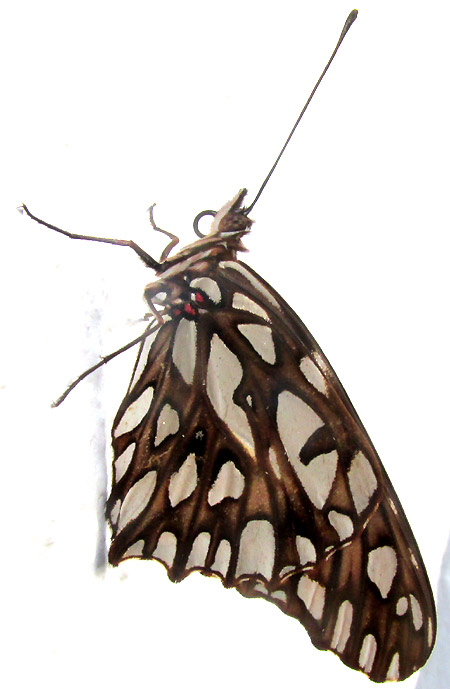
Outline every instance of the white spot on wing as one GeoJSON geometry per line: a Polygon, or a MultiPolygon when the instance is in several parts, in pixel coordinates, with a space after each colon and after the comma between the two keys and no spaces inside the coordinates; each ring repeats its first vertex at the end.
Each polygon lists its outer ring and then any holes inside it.
{"type": "Polygon", "coordinates": [[[123,501],[122,507],[120,513],[118,528],[122,530],[128,523],[134,519],[147,507],[156,485],[157,472],[153,470],[148,472],[131,487],[123,501]]]}
{"type": "Polygon", "coordinates": [[[281,478],[281,474],[279,465],[277,460],[277,456],[275,450],[271,447],[270,447],[268,452],[269,458],[270,463],[275,474],[279,479],[281,478]]]}
{"type": "Polygon", "coordinates": [[[132,443],[114,460],[115,474],[115,481],[119,481],[123,476],[128,468],[133,456],[134,450],[136,446],[136,443],[132,443]]]}
{"type": "Polygon", "coordinates": [[[369,461],[360,450],[352,460],[348,474],[349,484],[356,510],[359,515],[368,505],[370,499],[377,487],[377,480],[369,461]]]}
{"type": "Polygon", "coordinates": [[[353,524],[351,518],[346,515],[333,510],[328,513],[328,519],[333,528],[335,529],[338,534],[340,540],[344,540],[348,538],[352,535],[353,531],[353,524]]]}
{"type": "Polygon", "coordinates": [[[172,356],[175,365],[178,369],[187,384],[192,384],[194,375],[196,359],[197,345],[197,325],[194,321],[182,318],[179,323],[175,335],[172,356]]]}
{"type": "Polygon", "coordinates": [[[238,577],[243,574],[262,574],[267,580],[271,580],[274,565],[275,553],[275,537],[272,525],[268,520],[253,520],[248,522],[242,532],[240,541],[236,575],[238,577]]]}
{"type": "Polygon", "coordinates": [[[172,507],[174,507],[183,500],[190,496],[196,487],[198,478],[195,454],[191,452],[178,471],[172,474],[169,485],[169,499],[172,507]]]}
{"type": "Polygon", "coordinates": [[[359,665],[363,671],[370,674],[373,664],[377,648],[376,638],[371,634],[367,634],[364,639],[361,648],[359,658],[359,665]]]}
{"type": "Polygon", "coordinates": [[[399,654],[397,651],[393,656],[386,676],[386,680],[395,681],[399,679],[399,654]]]}
{"type": "Polygon", "coordinates": [[[203,567],[204,566],[209,547],[211,535],[207,532],[203,532],[198,534],[196,538],[193,543],[192,548],[185,568],[203,567]]]}
{"type": "Polygon", "coordinates": [[[383,598],[386,598],[391,588],[393,580],[397,570],[397,557],[393,548],[389,546],[381,546],[371,551],[368,556],[367,572],[370,579],[378,588],[383,598]]]}
{"type": "Polygon", "coordinates": [[[427,641],[428,639],[428,645],[431,647],[433,643],[434,631],[433,624],[431,618],[429,618],[428,621],[428,636],[427,641]]]}
{"type": "Polygon", "coordinates": [[[350,634],[353,615],[353,607],[349,600],[345,600],[340,606],[333,634],[333,638],[331,644],[331,648],[336,650],[339,653],[343,653],[350,634]]]}
{"type": "Polygon", "coordinates": [[[223,261],[218,264],[220,268],[230,269],[234,270],[244,276],[249,283],[257,290],[262,297],[279,310],[280,310],[280,307],[274,296],[269,291],[261,282],[240,263],[236,261],[223,261]]]}
{"type": "Polygon", "coordinates": [[[118,425],[114,430],[114,437],[118,437],[123,434],[132,430],[138,426],[149,410],[153,397],[153,387],[148,387],[136,400],[129,405],[121,419],[118,425]]]}
{"type": "Polygon", "coordinates": [[[308,538],[300,536],[296,536],[296,545],[299,556],[300,562],[302,565],[307,563],[316,561],[316,550],[311,540],[308,538]]]}
{"type": "Polygon", "coordinates": [[[220,543],[215,556],[214,562],[210,570],[221,573],[224,578],[228,570],[231,553],[231,547],[229,541],[223,539],[220,543]]]}
{"type": "Polygon", "coordinates": [[[322,509],[330,493],[335,476],[337,467],[338,455],[337,451],[334,450],[329,453],[320,455],[314,459],[306,466],[298,462],[298,466],[294,466],[296,472],[300,479],[304,489],[311,501],[318,509],[322,509]]]}
{"type": "Polygon", "coordinates": [[[417,561],[411,548],[409,548],[409,553],[411,561],[414,567],[418,570],[419,570],[419,565],[417,561]]]}
{"type": "Polygon", "coordinates": [[[240,497],[244,489],[245,483],[244,477],[232,461],[228,461],[222,466],[216,479],[208,495],[208,503],[212,506],[222,501],[224,498],[229,497],[236,499],[240,497]]]}
{"type": "MultiPolygon", "coordinates": [[[[140,378],[146,366],[152,346],[154,342],[158,331],[156,331],[148,335],[143,344],[132,380],[130,384],[130,389],[132,389],[136,383],[140,378]]],[[[164,297],[168,297],[167,296],[164,292],[164,297]]]]}
{"type": "Polygon", "coordinates": [[[286,603],[287,601],[287,596],[285,592],[280,590],[279,591],[275,591],[271,594],[271,598],[277,600],[281,601],[282,603],[286,603]]]}
{"type": "Polygon", "coordinates": [[[250,343],[255,350],[261,357],[265,361],[270,364],[275,364],[276,359],[275,349],[271,330],[269,326],[267,326],[256,324],[238,324],[238,329],[241,333],[250,343]]]}
{"type": "Polygon", "coordinates": [[[175,557],[177,545],[177,538],[172,532],[163,532],[160,536],[156,547],[153,552],[152,557],[156,558],[166,563],[170,567],[173,563],[175,557]]]}
{"type": "Polygon", "coordinates": [[[123,556],[123,558],[134,557],[138,557],[142,555],[145,542],[142,538],[130,546],[126,551],[123,556]]]}
{"type": "Polygon", "coordinates": [[[300,369],[308,381],[320,392],[324,394],[327,392],[327,388],[325,379],[323,375],[311,358],[306,356],[301,359],[300,364],[300,369]]]}
{"type": "Polygon", "coordinates": [[[408,600],[407,598],[403,596],[398,599],[396,607],[396,614],[400,616],[404,615],[407,611],[408,607],[408,600]]]}
{"type": "Polygon", "coordinates": [[[111,522],[114,526],[117,522],[117,521],[120,511],[121,504],[121,500],[117,500],[114,505],[112,509],[111,508],[110,519],[111,522]]]}
{"type": "Polygon", "coordinates": [[[324,424],[321,418],[313,411],[311,407],[300,398],[288,391],[282,391],[278,397],[277,422],[279,433],[289,459],[295,468],[300,463],[299,454],[304,445],[313,433],[324,424]]]}
{"type": "Polygon", "coordinates": [[[323,612],[325,601],[325,588],[317,582],[305,575],[300,578],[298,583],[297,592],[298,597],[303,601],[310,614],[317,620],[321,619],[323,612]]]}
{"type": "Polygon", "coordinates": [[[214,334],[211,341],[211,347],[207,370],[207,381],[206,388],[209,399],[217,414],[250,453],[254,454],[254,440],[247,417],[243,409],[234,403],[232,397],[243,376],[243,370],[239,360],[222,341],[217,334],[214,334]]]}
{"type": "Polygon", "coordinates": [[[154,443],[155,447],[161,444],[165,438],[176,433],[179,428],[179,415],[167,402],[162,409],[158,418],[157,423],[156,437],[154,443]]]}
{"type": "Polygon", "coordinates": [[[410,594],[409,599],[410,597],[411,609],[412,613],[413,625],[416,631],[422,628],[423,622],[423,616],[422,611],[420,605],[418,601],[414,595],[410,594]]]}
{"type": "Polygon", "coordinates": [[[203,291],[214,303],[218,304],[221,300],[221,293],[218,284],[212,279],[208,277],[200,277],[192,280],[190,284],[191,288],[195,289],[199,289],[203,291]]]}
{"type": "Polygon", "coordinates": [[[289,573],[294,571],[297,568],[293,565],[287,565],[280,570],[279,574],[279,578],[282,579],[289,573]]]}
{"type": "Polygon", "coordinates": [[[258,316],[262,318],[267,321],[270,321],[268,315],[264,310],[264,309],[251,299],[242,293],[236,292],[233,297],[232,306],[234,309],[243,310],[258,316]]]}

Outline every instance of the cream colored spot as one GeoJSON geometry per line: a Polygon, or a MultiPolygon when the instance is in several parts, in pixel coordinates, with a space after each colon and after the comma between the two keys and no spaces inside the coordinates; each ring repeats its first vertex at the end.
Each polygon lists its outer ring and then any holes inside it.
{"type": "Polygon", "coordinates": [[[307,465],[302,464],[299,455],[301,450],[311,435],[324,425],[322,419],[300,398],[288,391],[283,391],[278,397],[277,423],[280,436],[288,457],[309,498],[318,509],[322,509],[330,493],[335,476],[337,467],[338,455],[336,450],[316,457],[307,465]]]}
{"type": "Polygon", "coordinates": [[[265,361],[270,364],[274,364],[276,360],[276,354],[271,329],[267,326],[256,324],[238,324],[238,329],[241,333],[249,342],[255,350],[261,357],[265,361]]]}
{"type": "Polygon", "coordinates": [[[420,569],[419,566],[419,565],[411,548],[409,548],[409,552],[411,561],[413,565],[416,569],[420,569]]]}
{"type": "Polygon", "coordinates": [[[209,532],[199,533],[193,543],[192,547],[186,566],[187,569],[204,566],[208,551],[211,538],[209,532]]]}
{"type": "Polygon", "coordinates": [[[258,592],[265,595],[268,595],[268,591],[265,585],[260,582],[257,582],[254,587],[254,591],[258,592]]]}
{"type": "Polygon", "coordinates": [[[169,485],[169,499],[172,507],[174,507],[182,501],[190,496],[195,489],[198,481],[195,453],[190,453],[178,471],[172,474],[169,485]]]}
{"type": "Polygon", "coordinates": [[[433,643],[434,634],[434,630],[433,625],[431,618],[429,618],[428,621],[428,645],[431,647],[433,643]]]}
{"type": "Polygon", "coordinates": [[[163,532],[160,536],[156,547],[153,552],[152,557],[160,560],[170,567],[172,566],[176,554],[177,544],[177,538],[172,532],[163,532]]]}
{"type": "Polygon", "coordinates": [[[232,306],[234,309],[243,310],[247,311],[262,318],[267,321],[271,321],[270,320],[267,313],[254,301],[243,294],[238,292],[236,292],[233,297],[232,306]]]}
{"type": "Polygon", "coordinates": [[[294,466],[295,469],[304,489],[312,503],[319,509],[322,509],[331,491],[337,468],[338,452],[334,450],[329,453],[320,455],[316,457],[306,466],[299,461],[294,466]]]}
{"type": "Polygon", "coordinates": [[[339,653],[343,653],[350,634],[353,616],[353,605],[347,600],[346,600],[340,605],[332,639],[331,648],[336,650],[339,653]]]}
{"type": "Polygon", "coordinates": [[[216,304],[220,303],[221,299],[221,293],[218,285],[213,279],[206,277],[194,278],[190,283],[191,289],[198,289],[202,291],[216,304]]]}
{"type": "Polygon", "coordinates": [[[225,497],[230,497],[234,499],[238,499],[244,490],[245,484],[244,477],[232,461],[228,461],[222,466],[216,479],[208,495],[208,503],[212,506],[222,501],[225,497]]]}
{"type": "Polygon", "coordinates": [[[386,677],[386,680],[391,681],[397,681],[399,678],[399,654],[398,652],[393,655],[386,677]]]}
{"type": "Polygon", "coordinates": [[[157,475],[157,471],[149,471],[131,487],[123,501],[122,507],[120,513],[118,528],[121,530],[131,521],[137,517],[148,505],[156,485],[157,475]]]}
{"type": "Polygon", "coordinates": [[[397,570],[397,557],[393,548],[389,546],[382,546],[371,551],[368,556],[367,572],[370,579],[378,588],[383,598],[386,598],[391,588],[393,580],[397,570]]]}
{"type": "Polygon", "coordinates": [[[279,433],[289,459],[293,465],[300,462],[299,457],[299,453],[312,434],[324,425],[322,419],[313,411],[311,407],[300,398],[288,391],[284,391],[278,396],[277,422],[279,433]]]}
{"type": "Polygon", "coordinates": [[[218,416],[228,427],[235,436],[244,446],[247,451],[254,455],[254,439],[245,411],[233,401],[233,395],[243,376],[242,365],[237,357],[223,342],[218,335],[214,334],[211,341],[211,347],[207,370],[206,391],[213,407],[218,416]]]}
{"type": "Polygon", "coordinates": [[[368,506],[370,499],[377,488],[377,480],[369,461],[360,450],[353,458],[348,474],[349,484],[356,510],[359,514],[368,506]]]}
{"type": "Polygon", "coordinates": [[[310,384],[314,386],[318,391],[324,394],[327,392],[326,380],[321,372],[318,368],[316,364],[308,357],[306,356],[301,359],[300,364],[300,369],[310,384]]]}
{"type": "Polygon", "coordinates": [[[282,478],[281,477],[281,473],[279,465],[277,460],[277,456],[275,450],[271,447],[270,446],[268,453],[270,462],[273,470],[278,479],[282,478]]]}
{"type": "Polygon", "coordinates": [[[131,462],[136,444],[137,443],[131,443],[126,449],[125,451],[120,454],[114,462],[115,472],[115,481],[118,482],[122,478],[129,466],[131,462]]]}
{"type": "Polygon", "coordinates": [[[210,570],[221,573],[224,578],[227,573],[229,565],[231,554],[231,546],[228,540],[222,539],[216,552],[216,553],[214,562],[210,570]]]}
{"type": "Polygon", "coordinates": [[[267,581],[271,580],[274,565],[275,555],[275,534],[271,523],[266,520],[253,520],[248,522],[242,532],[240,542],[236,574],[237,578],[243,574],[260,574],[265,577],[267,581]]]}
{"type": "Polygon", "coordinates": [[[197,346],[197,325],[194,321],[182,318],[178,324],[174,340],[172,355],[174,363],[187,384],[192,384],[195,370],[197,346]]]}
{"type": "Polygon", "coordinates": [[[153,387],[148,387],[136,400],[129,405],[116,428],[114,430],[114,437],[118,437],[123,434],[132,430],[138,426],[149,410],[153,397],[153,387]]]}
{"type": "Polygon", "coordinates": [[[179,428],[179,415],[167,402],[162,409],[158,418],[157,425],[156,435],[154,443],[155,447],[161,444],[165,438],[176,433],[179,428]]]}
{"type": "Polygon", "coordinates": [[[307,563],[316,561],[316,550],[311,540],[308,538],[300,536],[296,536],[296,545],[300,560],[300,562],[302,565],[307,563]]]}
{"type": "Polygon", "coordinates": [[[412,613],[413,625],[416,631],[422,628],[423,622],[423,616],[422,611],[420,605],[418,601],[414,595],[410,594],[409,599],[410,597],[411,609],[412,613]]]}
{"type": "Polygon", "coordinates": [[[367,673],[371,672],[377,649],[377,645],[375,637],[371,634],[367,634],[364,639],[361,648],[359,658],[359,665],[362,670],[367,673]]]}
{"type": "Polygon", "coordinates": [[[142,555],[145,542],[142,538],[130,546],[126,551],[123,556],[123,558],[134,557],[138,557],[142,555]]]}
{"type": "Polygon", "coordinates": [[[404,615],[407,612],[408,608],[408,600],[407,598],[403,596],[398,599],[396,607],[396,614],[400,616],[404,615]]]}
{"type": "Polygon", "coordinates": [[[282,579],[288,574],[291,572],[295,571],[296,567],[293,565],[288,565],[284,567],[283,567],[279,573],[279,578],[282,579]]]}
{"type": "Polygon", "coordinates": [[[285,592],[280,590],[276,591],[271,594],[271,598],[278,600],[285,604],[287,601],[287,596],[285,592]]]}
{"type": "Polygon", "coordinates": [[[346,515],[333,510],[328,513],[328,519],[331,525],[336,531],[341,541],[345,540],[351,536],[353,532],[353,524],[351,518],[346,515]]]}
{"type": "Polygon", "coordinates": [[[317,582],[305,575],[300,578],[297,589],[297,595],[304,603],[309,612],[316,620],[320,620],[322,616],[325,602],[325,588],[317,582]]]}
{"type": "Polygon", "coordinates": [[[280,306],[270,291],[242,264],[236,261],[223,261],[219,263],[219,267],[225,269],[231,269],[243,275],[246,279],[257,291],[265,300],[280,310],[280,306]]]}
{"type": "Polygon", "coordinates": [[[110,520],[113,525],[114,525],[118,522],[117,521],[120,511],[121,504],[121,500],[117,500],[111,510],[110,515],[110,520]]]}

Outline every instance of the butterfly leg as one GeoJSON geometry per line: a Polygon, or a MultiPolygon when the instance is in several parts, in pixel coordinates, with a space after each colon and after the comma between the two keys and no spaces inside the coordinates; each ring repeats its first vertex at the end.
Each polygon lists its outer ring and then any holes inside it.
{"type": "Polygon", "coordinates": [[[104,357],[96,364],[85,371],[72,382],[64,392],[51,406],[56,407],[60,405],[74,388],[85,378],[99,368],[120,354],[126,351],[135,345],[144,341],[146,337],[160,327],[159,322],[156,326],[153,322],[140,336],[112,353],[104,357]]]}
{"type": "Polygon", "coordinates": [[[19,212],[25,212],[29,217],[38,223],[71,238],[101,242],[121,246],[126,246],[132,248],[146,265],[157,271],[161,268],[161,264],[153,258],[133,241],[131,240],[124,240],[81,235],[69,232],[55,226],[37,217],[30,212],[25,204],[24,204],[18,208],[19,212]]]}
{"type": "Polygon", "coordinates": [[[154,230],[162,233],[169,237],[171,240],[162,253],[160,259],[160,263],[163,263],[167,258],[169,254],[172,250],[179,242],[179,238],[167,231],[157,226],[154,220],[153,213],[153,209],[156,204],[152,204],[148,210],[150,218],[150,222],[154,230]]]}

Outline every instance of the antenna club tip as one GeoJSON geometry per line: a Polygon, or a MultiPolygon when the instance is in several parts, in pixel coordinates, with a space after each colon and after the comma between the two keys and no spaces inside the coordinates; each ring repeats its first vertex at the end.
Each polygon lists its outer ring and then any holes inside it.
{"type": "Polygon", "coordinates": [[[348,16],[343,28],[342,33],[342,39],[348,31],[351,26],[356,19],[358,15],[358,9],[353,9],[348,16]]]}

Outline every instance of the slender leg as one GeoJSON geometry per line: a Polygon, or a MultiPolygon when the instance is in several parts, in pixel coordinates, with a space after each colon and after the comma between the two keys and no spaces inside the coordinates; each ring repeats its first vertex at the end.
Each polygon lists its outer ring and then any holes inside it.
{"type": "Polygon", "coordinates": [[[144,332],[144,333],[135,339],[114,352],[106,356],[101,358],[101,361],[94,365],[77,377],[75,381],[71,383],[65,391],[51,406],[56,407],[60,405],[65,400],[68,395],[83,379],[118,355],[126,351],[140,342],[143,342],[147,336],[159,328],[160,324],[155,325],[153,322],[144,332]]]}
{"type": "Polygon", "coordinates": [[[153,209],[156,204],[152,204],[149,209],[150,221],[151,225],[154,230],[162,233],[169,237],[171,241],[166,247],[163,251],[160,258],[160,263],[164,263],[172,249],[179,243],[179,238],[167,231],[163,229],[156,226],[153,215],[153,209]]]}
{"type": "Polygon", "coordinates": [[[18,210],[21,212],[25,211],[27,215],[38,223],[71,238],[78,239],[101,242],[121,246],[126,246],[134,250],[147,266],[158,272],[161,268],[161,263],[157,261],[148,254],[134,242],[131,240],[125,240],[105,238],[75,234],[64,230],[42,220],[35,216],[30,212],[24,203],[18,210]]]}

